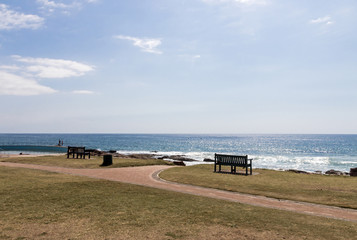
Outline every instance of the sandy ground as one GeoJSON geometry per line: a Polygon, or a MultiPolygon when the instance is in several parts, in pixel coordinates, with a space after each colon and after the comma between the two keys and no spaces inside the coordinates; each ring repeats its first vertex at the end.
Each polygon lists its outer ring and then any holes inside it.
{"type": "Polygon", "coordinates": [[[96,169],[77,169],[58,167],[16,163],[0,162],[0,166],[27,168],[75,175],[108,180],[156,188],[188,194],[196,195],[225,200],[247,204],[257,206],[277,209],[330,218],[339,219],[348,221],[357,222],[357,210],[347,209],[322,205],[291,201],[287,200],[282,200],[258,196],[231,192],[176,183],[170,182],[160,179],[159,174],[162,171],[173,166],[163,166],[159,165],[153,166],[118,168],[96,169]]]}

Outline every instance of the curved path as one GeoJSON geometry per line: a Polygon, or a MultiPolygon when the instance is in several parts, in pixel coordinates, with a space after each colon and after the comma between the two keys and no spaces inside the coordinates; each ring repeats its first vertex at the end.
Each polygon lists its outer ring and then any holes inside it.
{"type": "Polygon", "coordinates": [[[190,194],[225,200],[258,206],[296,212],[306,214],[331,218],[355,222],[357,222],[357,210],[347,209],[303,202],[298,202],[286,200],[282,200],[246,194],[236,193],[208,188],[170,182],[160,179],[158,175],[161,171],[173,167],[160,165],[139,167],[91,169],[76,169],[41,165],[0,162],[0,166],[27,168],[75,175],[121,182],[156,188],[190,194]]]}

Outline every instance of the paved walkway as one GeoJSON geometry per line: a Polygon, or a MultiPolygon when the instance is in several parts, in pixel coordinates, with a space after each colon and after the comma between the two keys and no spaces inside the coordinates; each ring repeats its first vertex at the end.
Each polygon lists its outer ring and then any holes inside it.
{"type": "Polygon", "coordinates": [[[75,175],[121,182],[156,188],[189,194],[225,200],[263,207],[278,209],[312,215],[357,222],[357,210],[347,209],[322,205],[291,201],[287,200],[279,200],[277,199],[251,195],[200,187],[170,182],[160,179],[158,175],[162,171],[173,166],[163,166],[159,165],[139,167],[115,168],[87,169],[77,169],[49,166],[26,164],[0,162],[0,166],[27,168],[75,175]]]}

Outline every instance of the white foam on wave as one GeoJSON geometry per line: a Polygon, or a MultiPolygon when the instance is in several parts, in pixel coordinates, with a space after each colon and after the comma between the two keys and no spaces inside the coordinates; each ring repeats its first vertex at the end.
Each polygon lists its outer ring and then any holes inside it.
{"type": "Polygon", "coordinates": [[[332,157],[314,156],[254,156],[254,167],[260,168],[275,169],[280,169],[285,170],[292,169],[301,170],[309,172],[322,171],[326,171],[332,169],[343,171],[349,171],[348,165],[342,165],[340,161],[332,161],[332,157]]]}
{"type": "Polygon", "coordinates": [[[339,163],[344,164],[357,164],[357,161],[342,161],[339,163]]]}

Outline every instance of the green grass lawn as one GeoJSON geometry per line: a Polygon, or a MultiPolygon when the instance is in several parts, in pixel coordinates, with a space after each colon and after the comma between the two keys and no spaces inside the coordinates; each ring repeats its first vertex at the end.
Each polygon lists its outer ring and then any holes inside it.
{"type": "Polygon", "coordinates": [[[332,176],[309,174],[299,174],[288,172],[268,170],[258,170],[254,169],[252,173],[258,173],[260,174],[250,176],[213,173],[213,165],[197,165],[195,166],[168,169],[160,174],[161,178],[171,181],[200,186],[245,193],[283,199],[302,201],[342,207],[357,209],[357,178],[347,176],[332,176]]]}
{"type": "MultiPolygon", "coordinates": [[[[50,156],[28,157],[4,158],[0,159],[0,161],[19,163],[24,163],[54,166],[73,168],[99,168],[103,161],[103,157],[94,156],[89,159],[66,158],[66,155],[59,155],[61,156],[54,155],[50,156]]],[[[154,159],[139,159],[123,158],[113,157],[113,165],[105,167],[107,168],[128,167],[140,166],[155,165],[168,165],[173,164],[164,160],[154,159]]]]}
{"type": "Polygon", "coordinates": [[[45,172],[46,171],[0,167],[0,239],[354,239],[357,231],[357,223],[330,219],[265,208],[250,206],[242,204],[144,187],[77,176],[45,172]]]}

